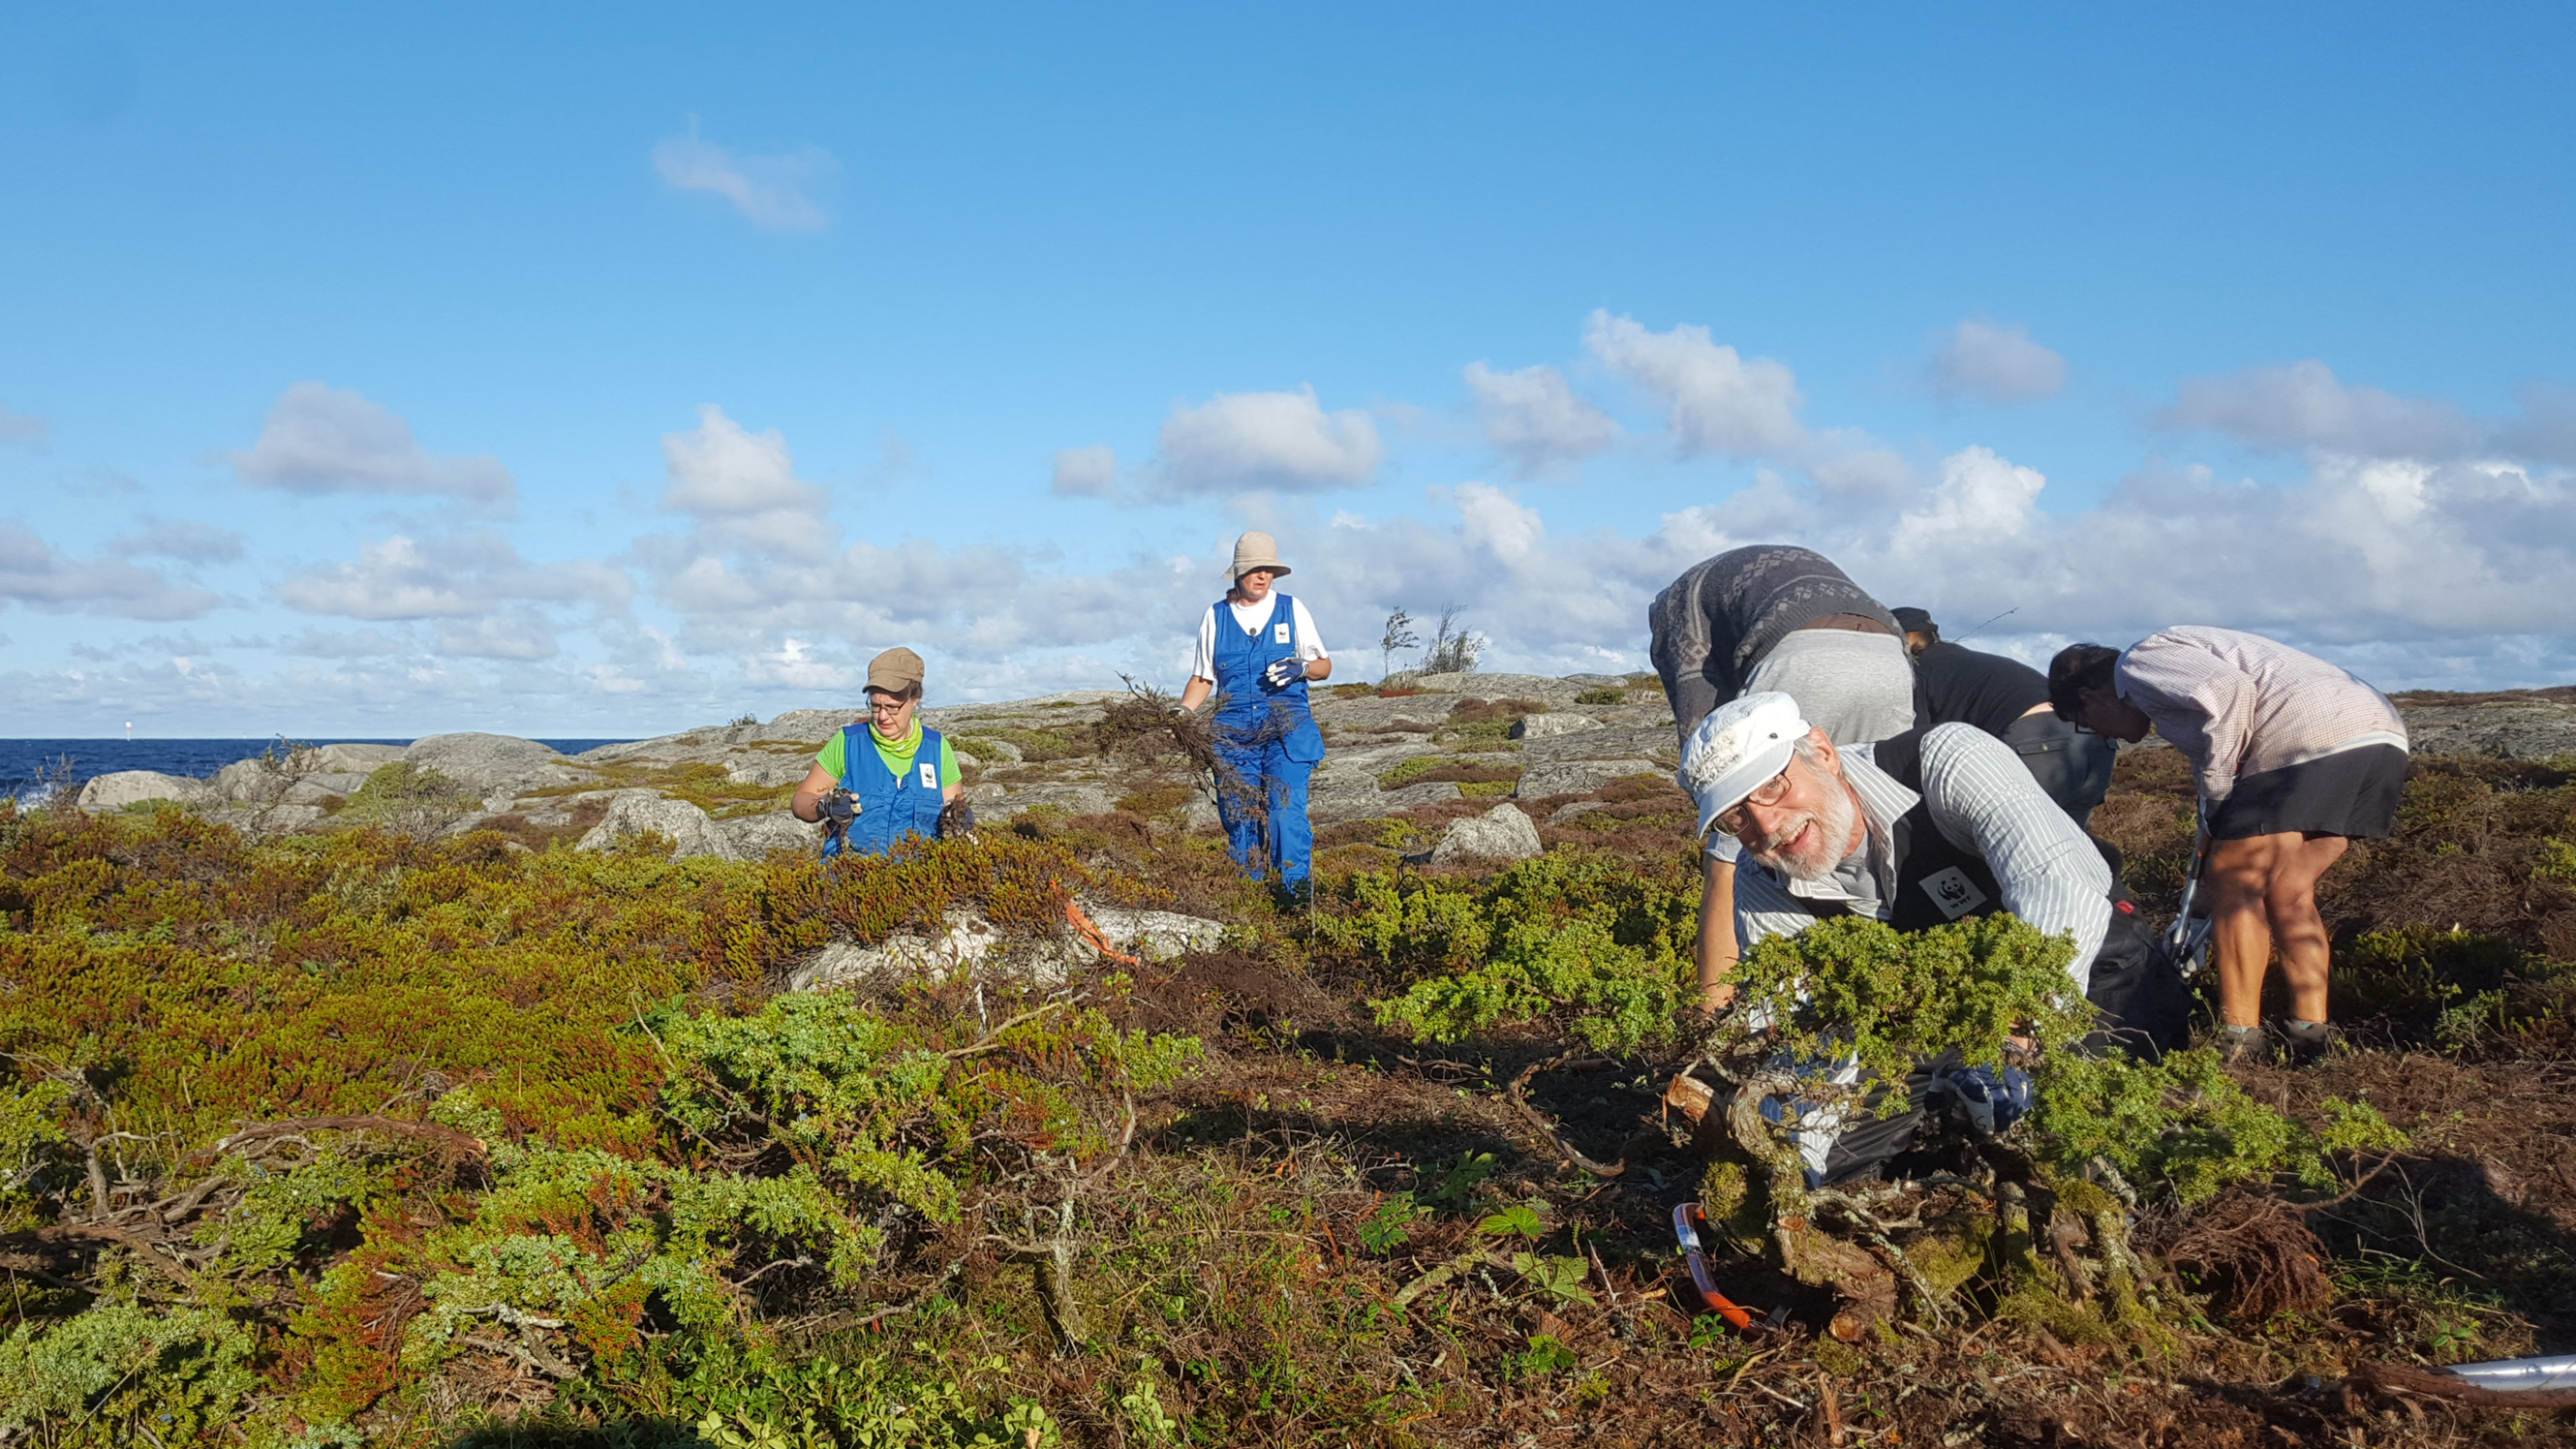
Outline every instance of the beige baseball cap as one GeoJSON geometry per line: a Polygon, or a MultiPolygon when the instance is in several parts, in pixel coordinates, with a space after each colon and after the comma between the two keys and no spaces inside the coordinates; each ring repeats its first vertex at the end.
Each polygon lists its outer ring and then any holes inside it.
{"type": "Polygon", "coordinates": [[[924,680],[925,666],[921,656],[908,648],[896,647],[880,653],[869,664],[866,687],[870,691],[901,695],[920,687],[924,680]]]}
{"type": "Polygon", "coordinates": [[[1232,563],[1227,575],[1230,580],[1239,580],[1243,574],[1258,569],[1266,569],[1282,577],[1292,570],[1278,559],[1275,542],[1270,534],[1259,532],[1246,532],[1240,536],[1235,547],[1232,563]]]}

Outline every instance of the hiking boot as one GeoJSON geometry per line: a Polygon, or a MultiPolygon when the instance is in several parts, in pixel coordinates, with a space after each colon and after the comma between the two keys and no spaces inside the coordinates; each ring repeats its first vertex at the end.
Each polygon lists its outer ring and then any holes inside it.
{"type": "Polygon", "coordinates": [[[2279,1027],[2282,1060],[2289,1066],[2304,1068],[2323,1060],[2329,1053],[2336,1034],[2329,1023],[2304,1021],[2293,1019],[2282,1022],[2279,1027]]]}
{"type": "Polygon", "coordinates": [[[2274,1058],[2273,1043],[2261,1027],[2243,1028],[2224,1024],[2215,1043],[2223,1065],[2251,1064],[2262,1065],[2271,1063],[2274,1058]]]}

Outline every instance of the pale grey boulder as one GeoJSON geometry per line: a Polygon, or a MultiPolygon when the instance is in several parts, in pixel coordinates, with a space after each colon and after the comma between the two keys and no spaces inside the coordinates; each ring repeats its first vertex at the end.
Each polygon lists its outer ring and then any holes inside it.
{"type": "Polygon", "coordinates": [[[760,741],[783,741],[819,744],[838,730],[867,719],[867,708],[863,702],[853,706],[835,709],[810,709],[784,712],[756,729],[752,737],[760,741]]]}
{"type": "Polygon", "coordinates": [[[1480,817],[1470,817],[1452,823],[1432,852],[1433,865],[1463,864],[1472,861],[1512,861],[1534,857],[1544,852],[1536,825],[1518,807],[1504,802],[1480,817]]]}
{"type": "Polygon", "coordinates": [[[593,778],[594,772],[563,760],[553,749],[531,740],[495,734],[464,732],[426,737],[413,743],[402,757],[410,764],[437,771],[475,795],[499,799],[498,809],[507,809],[510,797],[531,789],[582,783],[593,778]]]}
{"type": "Polygon", "coordinates": [[[707,855],[730,859],[735,853],[730,839],[704,811],[684,801],[665,799],[653,790],[638,789],[615,792],[606,816],[577,843],[577,850],[592,851],[608,849],[630,836],[655,832],[672,841],[676,859],[707,855]]]}
{"type": "Polygon", "coordinates": [[[727,841],[730,852],[735,858],[756,861],[761,860],[774,850],[787,850],[809,855],[819,853],[822,837],[822,826],[802,821],[782,810],[752,816],[732,818],[714,822],[716,829],[727,841]]]}
{"type": "Polygon", "coordinates": [[[205,804],[217,798],[207,781],[150,771],[135,770],[106,773],[93,777],[83,785],[76,799],[77,808],[88,812],[115,811],[129,805],[165,800],[183,804],[205,804]]]}
{"type": "Polygon", "coordinates": [[[1188,952],[1214,949],[1221,941],[1226,928],[1223,922],[1171,912],[1085,904],[1085,913],[1114,948],[1148,959],[1167,960],[1188,952]]]}
{"type": "Polygon", "coordinates": [[[408,746],[364,743],[337,743],[322,745],[298,754],[295,762],[298,766],[335,774],[355,774],[362,779],[381,766],[402,760],[407,752],[408,746]]]}
{"type": "Polygon", "coordinates": [[[1603,729],[1602,722],[1588,715],[1569,712],[1542,712],[1524,716],[1512,726],[1508,737],[1519,740],[1553,737],[1603,729]]]}
{"type": "Polygon", "coordinates": [[[804,780],[815,763],[812,757],[801,752],[791,754],[765,753],[734,753],[723,760],[727,777],[732,782],[770,788],[797,784],[804,780]]]}

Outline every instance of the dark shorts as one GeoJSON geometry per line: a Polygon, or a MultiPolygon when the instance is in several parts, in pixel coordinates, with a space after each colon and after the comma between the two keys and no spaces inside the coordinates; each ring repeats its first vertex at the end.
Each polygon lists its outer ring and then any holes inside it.
{"type": "Polygon", "coordinates": [[[2393,745],[2382,744],[2344,751],[2274,770],[2239,777],[2231,795],[2214,813],[2210,826],[2213,839],[2240,839],[2283,833],[2381,839],[2390,834],[2408,771],[2408,753],[2393,745]]]}

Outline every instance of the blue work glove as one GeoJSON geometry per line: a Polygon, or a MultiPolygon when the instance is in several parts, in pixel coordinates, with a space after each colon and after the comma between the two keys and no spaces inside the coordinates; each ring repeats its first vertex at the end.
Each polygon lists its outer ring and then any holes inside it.
{"type": "Polygon", "coordinates": [[[1291,658],[1274,661],[1264,672],[1264,678],[1272,688],[1285,688],[1305,673],[1305,667],[1302,661],[1291,658]]]}

